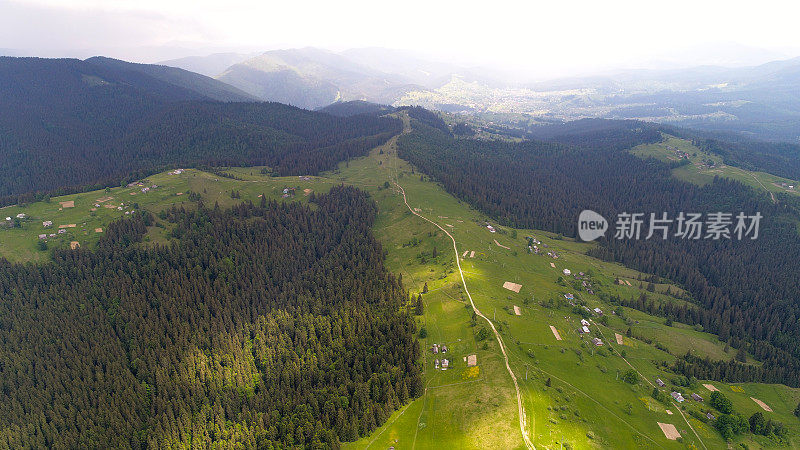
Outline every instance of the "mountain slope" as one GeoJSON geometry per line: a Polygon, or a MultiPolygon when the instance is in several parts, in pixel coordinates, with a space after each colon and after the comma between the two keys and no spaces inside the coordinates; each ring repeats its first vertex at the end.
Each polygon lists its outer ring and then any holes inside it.
{"type": "Polygon", "coordinates": [[[138,211],[108,225],[95,250],[55,250],[54,261],[38,265],[12,264],[0,259],[0,291],[17,293],[0,303],[0,381],[0,438],[10,448],[165,448],[179,443],[186,448],[204,441],[208,446],[237,447],[250,443],[265,448],[340,448],[339,441],[352,440],[373,430],[396,409],[423,391],[414,322],[403,309],[408,296],[400,280],[386,270],[382,248],[369,231],[378,209],[366,193],[344,185],[314,197],[314,208],[295,202],[244,203],[229,209],[202,206],[168,208],[158,223],[171,229],[171,246],[139,245],[156,221],[151,213],[138,211]]]}
{"type": "Polygon", "coordinates": [[[235,65],[220,75],[219,79],[263,100],[283,103],[307,109],[314,109],[320,106],[332,103],[339,99],[339,89],[331,82],[318,78],[306,76],[292,69],[284,68],[265,69],[251,65],[255,62],[251,60],[246,63],[235,65]]]}
{"type": "MultiPolygon", "coordinates": [[[[778,382],[800,387],[800,328],[797,323],[800,307],[794,300],[800,295],[800,271],[794,263],[800,253],[797,227],[800,217],[797,200],[787,196],[771,197],[733,180],[718,178],[701,187],[673,178],[670,164],[652,159],[637,159],[625,150],[634,143],[656,143],[662,138],[656,129],[631,127],[629,122],[617,122],[617,128],[590,122],[580,124],[573,138],[566,127],[554,136],[562,143],[459,140],[419,122],[414,124],[414,131],[398,138],[398,154],[439,181],[447,191],[509,226],[541,229],[577,238],[577,217],[585,209],[596,211],[612,223],[623,214],[640,213],[644,218],[641,233],[629,238],[608,232],[589,253],[593,257],[620,262],[635,269],[675,281],[688,291],[701,309],[695,312],[677,309],[670,313],[682,321],[715,333],[734,347],[743,347],[765,364],[759,368],[740,366],[731,369],[729,381],[778,382]],[[702,238],[681,237],[678,215],[683,212],[700,213],[705,221],[702,238]],[[758,237],[736,234],[737,213],[761,216],[758,237]],[[647,227],[649,213],[658,218],[662,211],[670,220],[670,235],[647,237],[646,231],[659,233],[659,229],[647,227]],[[727,236],[714,238],[711,223],[716,212],[730,213],[731,221],[727,236]]],[[[616,231],[626,230],[616,221],[616,231]]]]}
{"type": "Polygon", "coordinates": [[[205,56],[193,56],[169,60],[162,61],[157,64],[179,68],[207,76],[212,78],[218,76],[231,66],[244,61],[257,55],[258,54],[226,53],[217,53],[205,56]]]}
{"type": "Polygon", "coordinates": [[[94,57],[86,60],[86,62],[111,70],[116,73],[129,72],[138,72],[175,86],[191,90],[211,100],[222,101],[257,101],[257,98],[239,89],[209,77],[186,70],[162,65],[138,64],[105,57],[94,57]]]}
{"type": "MultiPolygon", "coordinates": [[[[399,126],[395,120],[375,117],[341,118],[274,103],[213,102],[197,91],[178,86],[149,75],[148,70],[119,70],[120,63],[102,64],[70,59],[0,58],[0,197],[38,192],[49,192],[66,187],[93,184],[115,184],[133,172],[154,170],[172,165],[213,164],[256,164],[272,166],[281,173],[312,173],[331,168],[340,160],[359,155],[397,131],[399,126]]],[[[18,197],[9,197],[5,203],[18,201],[18,197]]]]}
{"type": "Polygon", "coordinates": [[[407,91],[420,89],[401,76],[384,73],[353,62],[346,57],[335,53],[312,48],[271,51],[232,66],[217,78],[264,100],[284,102],[295,106],[312,109],[328,105],[338,100],[364,100],[377,103],[390,103],[407,91]]]}

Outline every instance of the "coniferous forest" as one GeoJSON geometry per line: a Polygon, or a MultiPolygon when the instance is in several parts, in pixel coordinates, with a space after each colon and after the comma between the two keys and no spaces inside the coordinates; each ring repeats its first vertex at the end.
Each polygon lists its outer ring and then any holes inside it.
{"type": "Polygon", "coordinates": [[[336,187],[328,194],[314,197],[314,208],[296,203],[243,203],[229,210],[202,206],[192,210],[174,208],[157,217],[144,213],[113,223],[95,250],[55,251],[54,262],[42,265],[21,265],[0,261],[0,292],[7,293],[0,305],[0,448],[44,447],[99,448],[191,447],[211,441],[262,448],[333,447],[373,431],[400,404],[422,393],[419,343],[412,337],[415,325],[407,310],[407,295],[400,281],[383,267],[381,246],[369,234],[377,209],[366,194],[352,187],[336,187]],[[144,245],[140,238],[157,221],[171,229],[169,245],[144,245]]]}
{"type": "Polygon", "coordinates": [[[634,299],[625,300],[626,305],[702,326],[737,348],[744,348],[765,364],[758,368],[722,369],[725,364],[703,363],[690,356],[681,361],[678,371],[733,381],[778,382],[800,387],[800,309],[795,300],[800,297],[800,242],[797,238],[798,202],[782,194],[776,204],[769,197],[735,181],[720,179],[701,187],[671,177],[670,165],[652,159],[642,160],[624,150],[634,145],[660,140],[659,130],[648,126],[636,127],[626,123],[616,129],[582,130],[572,135],[565,129],[557,139],[516,143],[455,139],[436,126],[417,121],[414,132],[399,138],[399,155],[435,178],[453,195],[468,202],[507,225],[519,228],[537,228],[572,237],[577,235],[577,217],[582,210],[591,209],[608,218],[611,230],[589,254],[593,256],[620,262],[636,269],[675,281],[690,292],[699,309],[672,308],[667,311],[634,299]],[[698,213],[720,212],[762,214],[758,239],[687,240],[678,238],[646,240],[647,222],[641,239],[613,239],[616,215],[625,212],[666,213],[674,219],[679,211],[698,213]]]}
{"type": "Polygon", "coordinates": [[[362,155],[400,131],[400,121],[372,115],[338,117],[275,103],[223,102],[137,71],[106,63],[106,59],[79,60],[0,57],[0,160],[0,205],[31,201],[37,193],[62,194],[94,189],[133,180],[170,167],[205,165],[267,165],[280,175],[314,174],[334,168],[338,162],[362,155]]]}

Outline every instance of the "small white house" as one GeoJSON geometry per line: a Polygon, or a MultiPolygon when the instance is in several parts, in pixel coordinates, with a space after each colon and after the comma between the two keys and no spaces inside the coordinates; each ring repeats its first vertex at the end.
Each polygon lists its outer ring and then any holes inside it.
{"type": "Polygon", "coordinates": [[[589,326],[590,324],[590,322],[585,319],[581,319],[581,322],[582,326],[589,326]]]}
{"type": "Polygon", "coordinates": [[[671,391],[671,396],[679,403],[683,402],[684,400],[684,399],[681,394],[675,391],[673,391],[672,393],[671,391]]]}
{"type": "Polygon", "coordinates": [[[603,311],[599,308],[594,308],[594,310],[593,310],[596,314],[601,315],[603,314],[603,311]]]}
{"type": "Polygon", "coordinates": [[[25,218],[27,216],[24,213],[20,213],[16,215],[16,218],[21,219],[25,218]]]}
{"type": "Polygon", "coordinates": [[[42,223],[44,227],[48,227],[53,225],[53,222],[51,221],[43,221],[42,223]]]}
{"type": "Polygon", "coordinates": [[[588,327],[584,325],[581,329],[582,333],[586,334],[590,333],[590,331],[588,327]]]}
{"type": "Polygon", "coordinates": [[[449,366],[449,360],[447,359],[443,359],[442,362],[441,367],[442,365],[442,370],[446,370],[449,366]]]}
{"type": "Polygon", "coordinates": [[[564,269],[563,272],[564,275],[571,275],[571,273],[570,269],[564,269]]]}

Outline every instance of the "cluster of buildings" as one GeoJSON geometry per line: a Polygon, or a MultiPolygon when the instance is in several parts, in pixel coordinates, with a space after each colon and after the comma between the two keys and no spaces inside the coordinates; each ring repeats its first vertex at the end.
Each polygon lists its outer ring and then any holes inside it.
{"type": "Polygon", "coordinates": [[[581,281],[582,288],[586,289],[589,294],[594,294],[594,293],[589,275],[583,272],[580,272],[574,275],[570,269],[563,269],[563,276],[571,276],[575,279],[581,281]]]}
{"type": "MultiPolygon", "coordinates": [[[[581,326],[579,330],[578,329],[579,334],[583,334],[588,335],[590,332],[589,325],[590,327],[590,322],[584,318],[580,320],[581,326]]],[[[603,346],[603,340],[597,337],[593,337],[590,341],[594,346],[598,347],[603,346]]]]}
{"type": "Polygon", "coordinates": [[[668,145],[666,146],[668,150],[674,151],[675,156],[678,158],[685,159],[683,158],[688,159],[690,156],[690,154],[677,148],[672,147],[668,145]]]}
{"type": "Polygon", "coordinates": [[[528,236],[527,238],[528,242],[528,249],[529,253],[532,252],[536,254],[539,254],[539,249],[538,245],[542,245],[542,244],[539,240],[532,236],[528,236]]]}
{"type": "MultiPolygon", "coordinates": [[[[437,357],[434,362],[435,369],[447,370],[449,366],[449,360],[445,358],[440,361],[437,357]]],[[[448,352],[447,346],[443,344],[442,345],[436,344],[432,344],[431,350],[433,354],[437,354],[441,353],[444,354],[448,352]]]]}
{"type": "Polygon", "coordinates": [[[491,233],[495,233],[496,231],[496,229],[491,225],[487,224],[486,227],[489,231],[491,233]]]}
{"type": "MultiPolygon", "coordinates": [[[[681,403],[685,401],[685,399],[682,394],[676,391],[672,391],[670,395],[677,403],[681,403]]],[[[693,400],[699,402],[703,402],[704,400],[700,395],[696,393],[692,393],[690,397],[693,400]]],[[[662,387],[664,386],[664,382],[657,378],[657,383],[662,387]]]]}
{"type": "MultiPolygon", "coordinates": [[[[8,226],[13,226],[13,221],[14,219],[10,216],[9,216],[5,218],[5,220],[4,224],[8,226]]],[[[16,218],[21,220],[26,218],[27,217],[25,213],[20,213],[15,216],[16,218]]]]}
{"type": "MultiPolygon", "coordinates": [[[[158,188],[158,185],[154,184],[150,186],[146,186],[142,181],[128,183],[127,187],[131,188],[134,187],[139,187],[142,193],[146,193],[153,189],[158,188]]],[[[168,173],[173,174],[178,174],[183,172],[183,169],[176,169],[178,170],[168,173]]]]}
{"type": "MultiPolygon", "coordinates": [[[[686,400],[681,393],[676,391],[672,391],[670,395],[677,403],[681,403],[686,400]]],[[[697,402],[703,402],[704,400],[700,395],[696,393],[692,393],[690,397],[693,400],[697,402]]],[[[710,420],[714,420],[715,416],[710,412],[706,412],[706,417],[710,420]]],[[[656,379],[656,383],[661,387],[665,387],[665,383],[660,379],[656,379]]]]}

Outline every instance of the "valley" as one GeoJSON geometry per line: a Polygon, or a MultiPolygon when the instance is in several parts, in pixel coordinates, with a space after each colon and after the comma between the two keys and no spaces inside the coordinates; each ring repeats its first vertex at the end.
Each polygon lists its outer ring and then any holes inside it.
{"type": "MultiPolygon", "coordinates": [[[[340,163],[337,169],[317,176],[272,177],[260,167],[223,167],[212,173],[194,169],[156,174],[130,186],[70,195],[2,209],[3,218],[25,214],[18,228],[0,228],[0,256],[16,262],[46,262],[50,253],[37,249],[40,233],[51,233],[61,224],[76,224],[46,241],[49,247],[67,247],[76,240],[83,249],[91,249],[109,223],[132,210],[150,211],[158,218],[161,210],[173,205],[193,209],[199,199],[207,206],[229,207],[244,201],[260,202],[260,197],[304,203],[342,183],[366,190],[379,207],[373,231],[383,247],[387,269],[400,276],[412,296],[422,295],[422,314],[417,316],[425,390],[422,396],[397,409],[376,431],[345,448],[430,448],[444,445],[465,448],[526,448],[525,433],[535,448],[720,448],[727,445],[713,425],[700,419],[710,412],[708,384],[723,392],[745,418],[758,411],[787,426],[789,438],[783,443],[747,433],[732,440],[753,447],[797,446],[800,426],[792,413],[800,400],[800,391],[781,385],[688,380],[663,369],[688,350],[699,356],[731,361],[735,352],[715,336],[696,328],[615,304],[614,298],[634,300],[643,296],[655,303],[687,303],[681,288],[662,279],[652,284],[651,276],[585,255],[592,246],[545,231],[504,227],[447,193],[437,182],[397,156],[396,137],[365,156],[340,163]],[[665,381],[661,392],[681,391],[686,400],[680,404],[652,398],[656,378],[665,381]],[[674,425],[680,439],[668,440],[658,423],[674,425]],[[528,236],[538,242],[539,254],[528,251],[528,236]],[[581,319],[589,320],[589,333],[581,334],[581,319]],[[519,292],[502,287],[507,281],[520,285],[519,292]],[[447,347],[447,353],[432,353],[433,344],[447,347]],[[764,411],[751,397],[764,402],[772,411],[764,411]],[[517,380],[521,401],[520,405],[510,371],[517,380]],[[705,402],[691,400],[690,393],[698,393],[705,402]],[[40,222],[52,221],[54,225],[45,229],[40,222]],[[440,369],[444,359],[448,359],[448,370],[440,369]],[[591,339],[602,339],[603,346],[596,346],[591,339]],[[467,364],[473,354],[476,365],[467,364]]],[[[146,232],[141,246],[171,242],[170,223],[158,219],[146,232]]],[[[641,148],[634,153],[657,155],[659,148],[641,148]]],[[[761,364],[749,357],[748,364],[761,364]]]]}
{"type": "Polygon", "coordinates": [[[450,4],[439,2],[196,2],[0,0],[0,373],[0,449],[593,450],[605,449],[754,450],[800,448],[800,35],[796,31],[800,5],[673,2],[667,5],[623,2],[450,4]]]}

